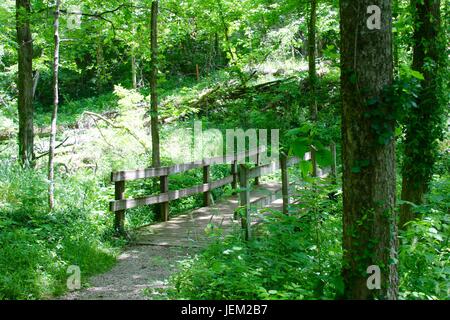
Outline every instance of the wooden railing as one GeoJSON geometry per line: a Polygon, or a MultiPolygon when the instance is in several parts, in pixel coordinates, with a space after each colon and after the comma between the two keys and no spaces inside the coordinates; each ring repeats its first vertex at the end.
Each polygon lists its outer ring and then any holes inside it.
{"type": "Polygon", "coordinates": [[[259,164],[260,155],[267,150],[261,147],[256,150],[243,152],[233,156],[217,157],[194,162],[165,167],[151,168],[128,171],[112,172],[111,179],[115,186],[115,200],[110,202],[110,211],[115,212],[115,231],[120,234],[124,234],[124,226],[125,210],[147,205],[159,204],[161,218],[166,222],[169,218],[169,202],[203,192],[203,206],[210,206],[211,190],[230,184],[235,191],[239,181],[240,193],[240,204],[244,211],[242,218],[242,226],[245,232],[245,237],[250,239],[250,180],[255,178],[255,184],[259,183],[258,177],[270,174],[277,170],[282,169],[282,182],[283,212],[287,214],[288,206],[288,183],[287,168],[299,162],[299,158],[293,157],[289,159],[284,155],[280,155],[280,160],[267,164],[259,164]],[[160,178],[160,194],[134,199],[125,199],[125,182],[141,179],[148,179],[151,178],[160,178]],[[169,191],[169,175],[180,173],[199,168],[203,169],[203,184],[184,189],[169,191]],[[210,171],[211,165],[222,165],[224,164],[231,165],[231,175],[216,181],[211,181],[210,171]],[[237,164],[244,162],[248,158],[256,158],[256,167],[250,169],[246,164],[237,164]]]}

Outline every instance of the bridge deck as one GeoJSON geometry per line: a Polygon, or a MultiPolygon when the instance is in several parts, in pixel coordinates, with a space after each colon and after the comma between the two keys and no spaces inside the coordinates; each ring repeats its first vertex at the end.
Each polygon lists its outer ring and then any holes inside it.
{"type": "MultiPolygon", "coordinates": [[[[233,220],[234,213],[239,205],[239,196],[235,195],[221,200],[211,206],[197,209],[187,214],[180,215],[166,222],[144,227],[138,230],[135,244],[142,245],[174,246],[187,247],[201,247],[211,238],[209,234],[218,230],[223,236],[234,229],[240,230],[240,220],[233,220]]],[[[257,209],[263,207],[282,210],[282,204],[280,192],[282,184],[274,183],[269,184],[262,184],[257,187],[253,187],[251,193],[251,198],[252,208],[257,209]]],[[[253,223],[257,222],[258,217],[253,214],[253,223]]]]}
{"type": "MultiPolygon", "coordinates": [[[[101,299],[114,300],[166,299],[167,279],[176,271],[178,266],[177,262],[195,254],[199,249],[207,244],[209,238],[205,230],[210,223],[222,226],[223,234],[227,234],[235,228],[240,231],[240,220],[233,221],[234,212],[238,205],[238,196],[233,196],[221,200],[209,207],[201,208],[184,215],[173,218],[170,221],[149,226],[140,229],[135,240],[118,258],[118,263],[109,271],[89,279],[89,287],[82,290],[69,293],[61,298],[72,300],[97,300],[101,299]]],[[[281,210],[283,201],[279,200],[281,184],[273,184],[263,184],[251,191],[251,201],[256,208],[266,207],[281,210]]],[[[259,217],[253,216],[254,222],[258,221],[259,217]]]]}

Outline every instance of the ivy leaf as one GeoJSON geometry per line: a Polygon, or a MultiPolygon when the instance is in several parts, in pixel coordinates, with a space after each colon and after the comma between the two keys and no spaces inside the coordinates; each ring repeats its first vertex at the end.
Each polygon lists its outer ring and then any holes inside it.
{"type": "Polygon", "coordinates": [[[357,166],[353,167],[352,166],[351,172],[354,173],[360,173],[361,171],[361,167],[357,166]]]}

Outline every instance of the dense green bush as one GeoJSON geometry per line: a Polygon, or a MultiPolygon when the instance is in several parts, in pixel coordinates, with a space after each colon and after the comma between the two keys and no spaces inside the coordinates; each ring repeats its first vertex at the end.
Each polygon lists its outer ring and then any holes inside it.
{"type": "Polygon", "coordinates": [[[450,299],[450,180],[448,174],[440,179],[434,182],[431,191],[428,195],[426,204],[418,207],[421,218],[409,223],[408,228],[400,235],[401,245],[399,254],[401,287],[401,298],[408,299],[450,299]]]}
{"type": "Polygon", "coordinates": [[[45,176],[38,171],[24,170],[15,165],[3,162],[0,167],[0,187],[3,191],[0,195],[0,299],[35,299],[49,297],[65,292],[67,266],[74,265],[80,267],[83,284],[91,274],[105,271],[112,266],[115,260],[115,248],[117,244],[112,243],[110,233],[111,228],[110,215],[106,215],[100,208],[106,204],[98,196],[101,191],[92,180],[87,181],[75,176],[63,181],[58,181],[57,197],[58,209],[52,213],[48,213],[46,181],[45,176]]]}
{"type": "MultiPolygon", "coordinates": [[[[342,207],[340,202],[335,202],[329,198],[330,188],[316,185],[302,190],[301,201],[288,216],[273,212],[265,217],[263,224],[258,227],[256,238],[246,244],[238,234],[227,237],[225,241],[215,241],[195,257],[182,262],[180,271],[171,278],[170,298],[183,299],[338,299],[344,287],[340,276],[342,207]]],[[[422,219],[411,222],[408,229],[400,235],[401,243],[399,255],[400,287],[400,299],[449,299],[450,267],[450,228],[449,203],[450,187],[448,175],[436,181],[428,198],[428,204],[422,207],[422,219]]]]}
{"type": "Polygon", "coordinates": [[[270,212],[265,216],[264,221],[256,230],[257,237],[246,244],[238,234],[231,235],[224,241],[216,241],[195,258],[183,261],[180,271],[170,280],[173,287],[168,294],[173,298],[192,299],[332,299],[342,291],[342,283],[339,272],[341,252],[339,232],[341,228],[340,201],[329,200],[327,186],[314,185],[307,188],[301,203],[290,216],[286,216],[278,212],[270,212]]]}

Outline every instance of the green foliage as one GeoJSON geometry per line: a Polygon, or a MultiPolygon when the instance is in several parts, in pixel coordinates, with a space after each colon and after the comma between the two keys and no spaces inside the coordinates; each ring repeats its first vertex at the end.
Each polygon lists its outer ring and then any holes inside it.
{"type": "Polygon", "coordinates": [[[419,220],[413,221],[409,223],[405,231],[400,235],[401,245],[399,254],[400,268],[401,299],[450,299],[450,248],[450,177],[447,175],[434,182],[430,193],[427,197],[427,204],[414,207],[424,216],[419,220]]]}
{"type": "Polygon", "coordinates": [[[96,190],[92,180],[81,177],[73,177],[64,181],[64,187],[58,183],[57,193],[58,210],[51,213],[47,212],[46,179],[41,173],[22,169],[14,165],[10,165],[2,161],[0,186],[3,191],[0,197],[0,299],[37,299],[58,295],[64,292],[67,278],[66,271],[68,266],[75,265],[80,266],[83,284],[91,274],[107,271],[115,261],[115,246],[110,239],[111,219],[101,209],[105,204],[99,196],[99,190],[96,190]]]}
{"type": "MultiPolygon", "coordinates": [[[[58,117],[58,125],[62,126],[73,127],[81,118],[83,112],[88,111],[97,113],[101,113],[117,109],[118,101],[117,96],[112,93],[101,95],[94,97],[71,101],[67,99],[65,103],[60,106],[60,111],[58,117]]],[[[36,124],[41,127],[45,127],[49,125],[51,120],[51,111],[40,104],[37,108],[35,116],[36,124]]]]}
{"type": "MultiPolygon", "coordinates": [[[[302,127],[288,131],[287,136],[292,145],[290,152],[301,159],[304,159],[306,153],[311,151],[312,147],[315,149],[316,153],[317,164],[321,167],[326,167],[330,166],[332,161],[330,148],[325,143],[324,139],[320,137],[316,126],[306,122],[302,127]]],[[[310,161],[302,160],[300,167],[303,179],[306,179],[313,169],[310,161]]]]}
{"type": "Polygon", "coordinates": [[[287,216],[277,212],[266,212],[264,221],[256,231],[256,239],[246,244],[238,234],[227,237],[224,241],[216,241],[194,258],[181,262],[181,269],[171,280],[172,288],[169,292],[169,297],[181,299],[333,299],[342,289],[342,282],[339,272],[340,268],[341,250],[339,233],[341,220],[340,215],[341,203],[330,200],[327,195],[329,187],[316,185],[306,186],[306,191],[302,198],[302,204],[294,207],[292,213],[287,216]]]}

